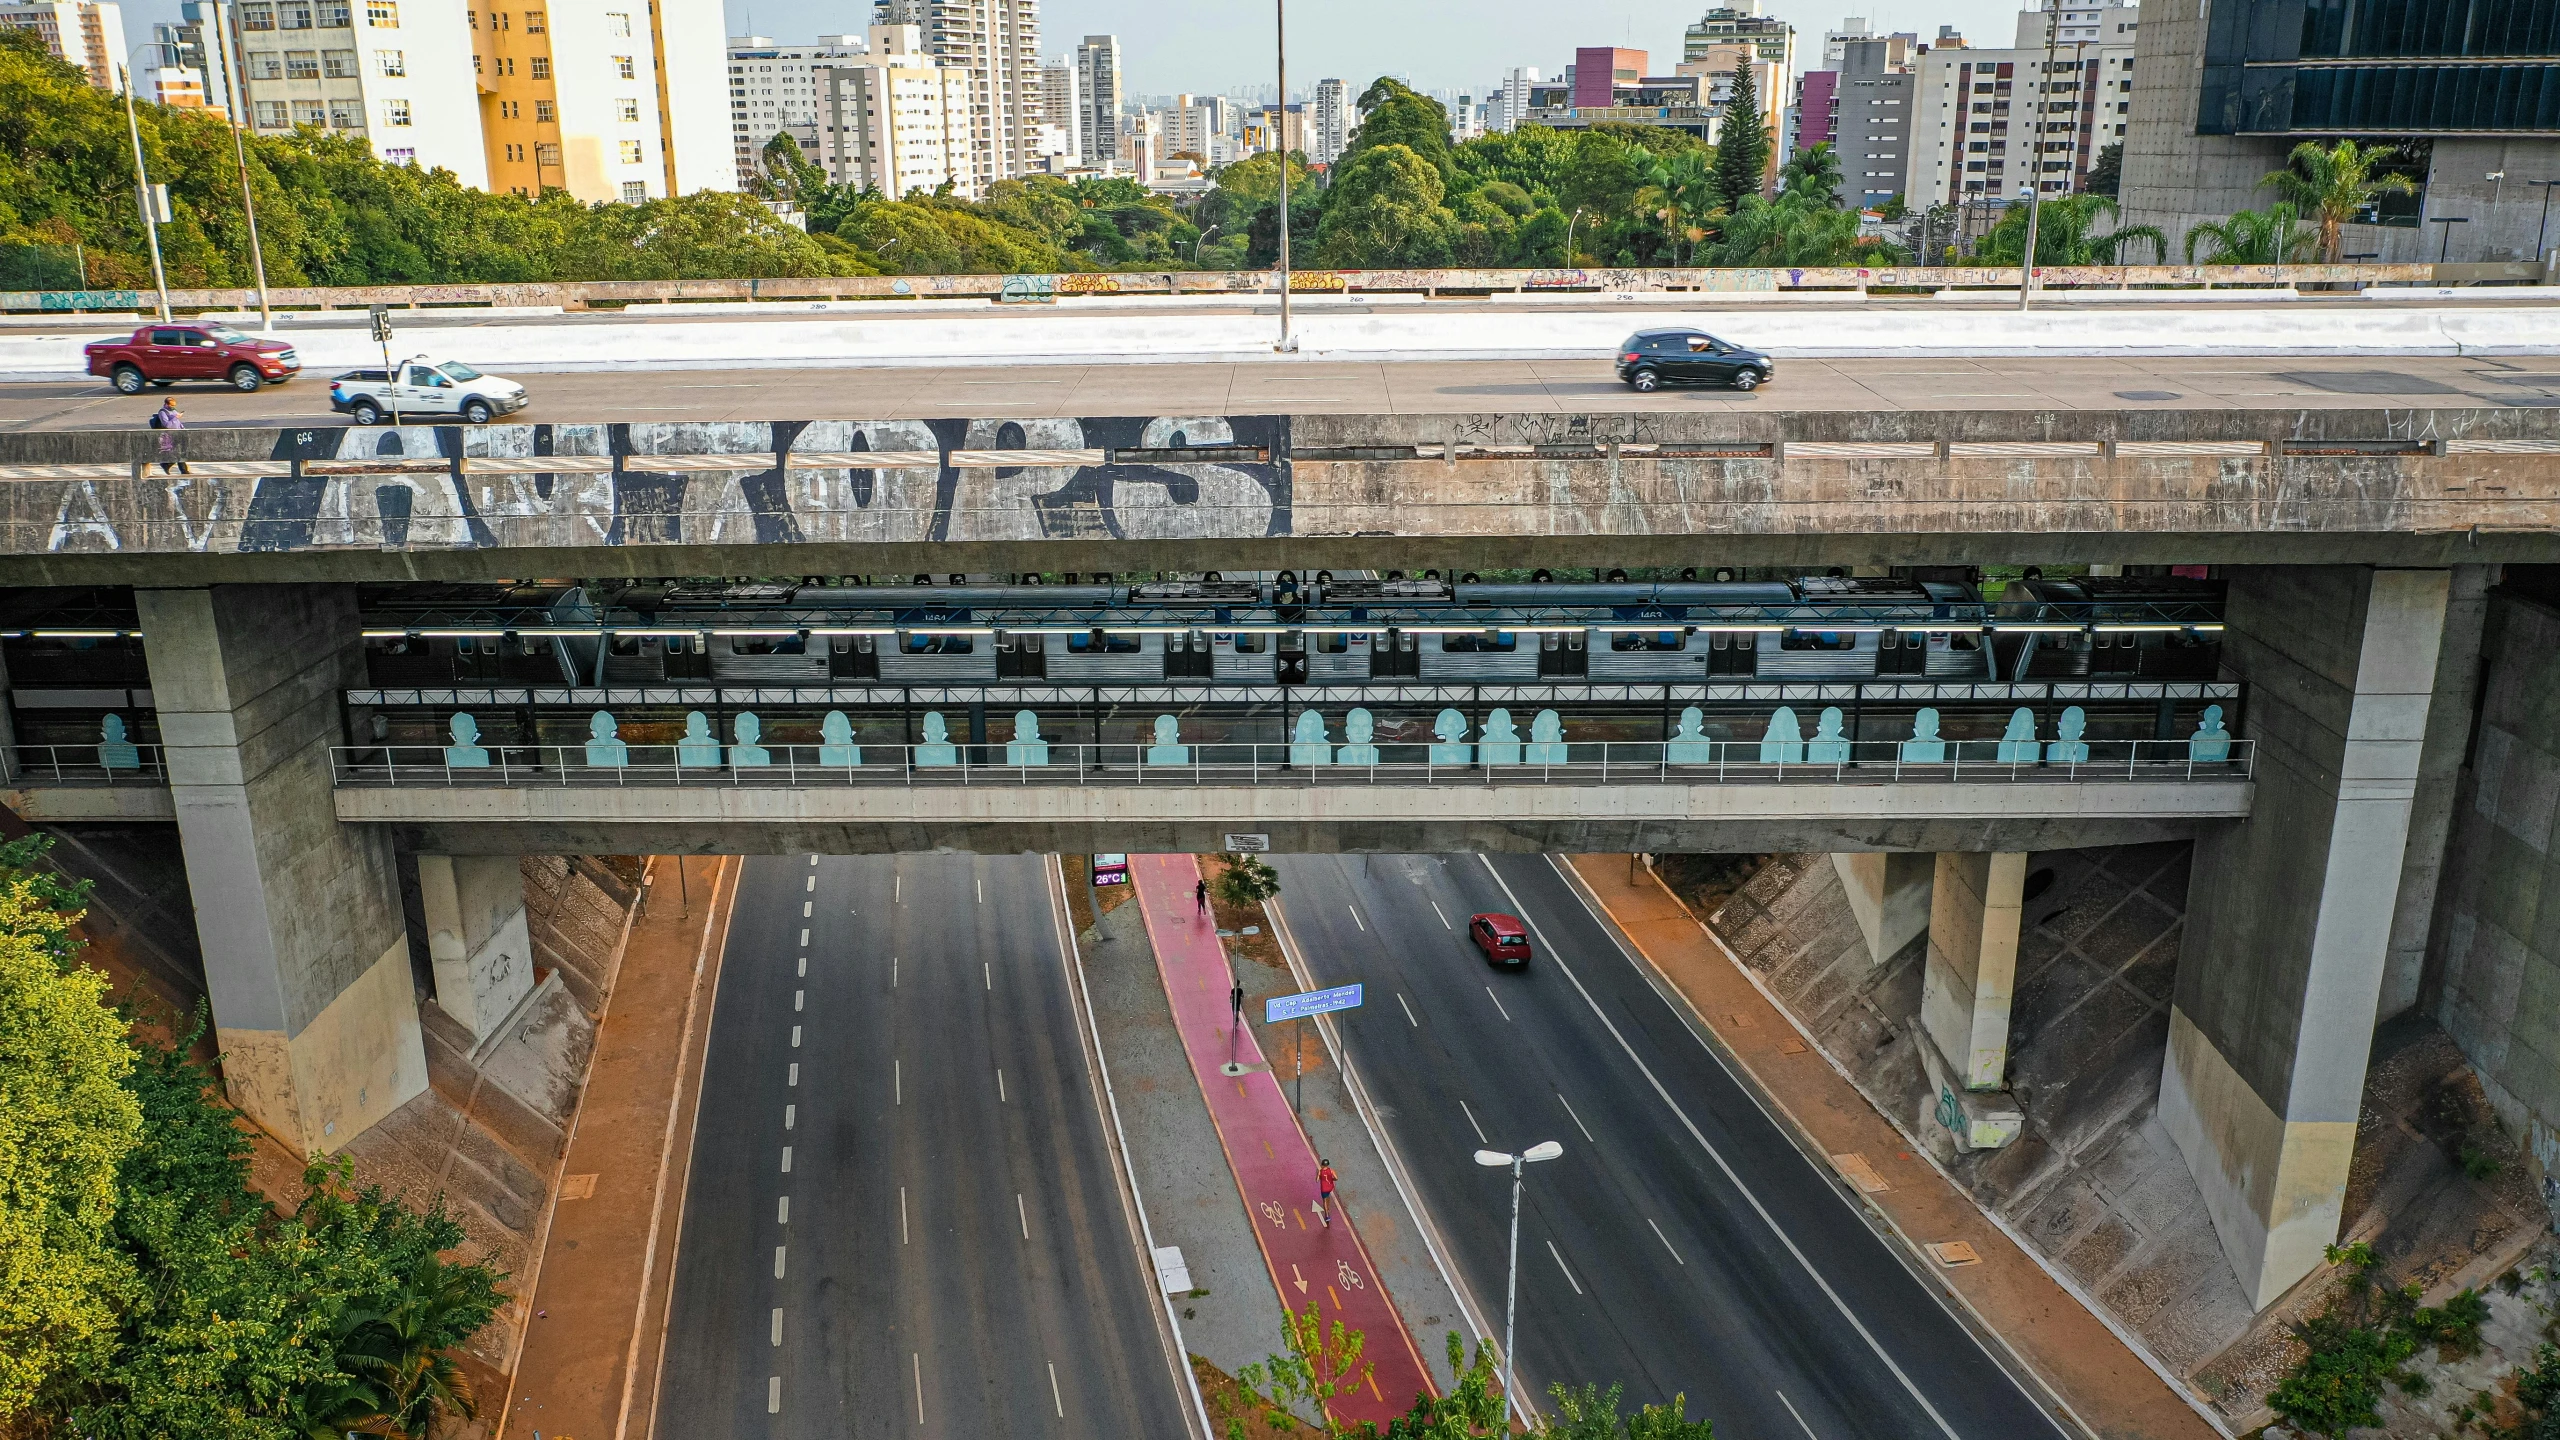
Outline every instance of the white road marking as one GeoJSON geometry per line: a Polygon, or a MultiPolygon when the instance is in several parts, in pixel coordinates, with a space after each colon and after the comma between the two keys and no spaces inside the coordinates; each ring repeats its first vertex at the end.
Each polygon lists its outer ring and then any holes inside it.
{"type": "Polygon", "coordinates": [[[778,1414],[780,1409],[781,1378],[777,1375],[768,1378],[768,1414],[778,1414]]]}
{"type": "Polygon", "coordinates": [[[1346,907],[1360,930],[1365,933],[1366,928],[1356,908],[1348,905],[1346,907]]]}
{"type": "Polygon", "coordinates": [[[1503,1007],[1498,997],[1488,984],[1485,988],[1488,995],[1493,1001],[1507,1023],[1511,1023],[1507,1012],[1507,1008],[1503,1007]]]}
{"type": "Polygon", "coordinates": [[[1000,1103],[1007,1103],[1006,1090],[1002,1068],[998,1067],[995,1072],[999,1090],[1000,1103]]]}
{"type": "Polygon", "coordinates": [[[1411,1026],[1418,1029],[1418,1020],[1409,1004],[1399,991],[1397,993],[1397,998],[1406,1015],[1411,1026]]]}
{"type": "Polygon", "coordinates": [[[893,874],[893,903],[902,903],[902,875],[893,874]]]}
{"type": "Polygon", "coordinates": [[[1782,1403],[1805,1433],[1809,1440],[1819,1440],[1819,1437],[1782,1392],[1773,1390],[1782,1403]]]}
{"type": "Polygon", "coordinates": [[[805,927],[800,930],[799,944],[805,946],[809,944],[809,940],[810,930],[805,927]]]}
{"type": "Polygon", "coordinates": [[[1745,1200],[1846,1322],[1853,1329],[1948,1440],[1961,1440],[1955,1431],[1780,1224],[1645,1063],[1552,944],[1486,855],[1476,857],[1497,881],[1556,968],[1560,968],[1658,1096],[1716,1165],[1719,1171],[1745,1200]]]}
{"type": "Polygon", "coordinates": [[[802,1026],[794,1025],[791,1032],[791,1047],[798,1048],[801,1044],[802,1026]]]}
{"type": "Polygon", "coordinates": [[[893,955],[892,966],[892,980],[893,988],[897,987],[898,981],[899,958],[893,955]]]}
{"type": "Polygon", "coordinates": [[[780,1307],[774,1307],[771,1312],[771,1345],[778,1348],[781,1343],[784,1310],[780,1307]]]}
{"type": "Polygon", "coordinates": [[[991,962],[982,962],[982,969],[985,979],[985,988],[991,993],[992,987],[991,962]]]}
{"type": "Polygon", "coordinates": [[[796,1013],[805,1010],[805,989],[795,989],[794,996],[794,1007],[796,1013]]]}
{"type": "Polygon", "coordinates": [[[1558,1091],[1557,1097],[1587,1141],[1596,1146],[1596,1137],[1593,1137],[1564,1096],[1558,1091]]]}
{"type": "Polygon", "coordinates": [[[817,866],[820,858],[818,854],[813,853],[809,857],[809,863],[813,868],[817,866]]]}
{"type": "Polygon", "coordinates": [[[1555,1261],[1579,1296],[1585,1293],[1570,1269],[1565,1263],[1553,1242],[1549,1239],[1546,1243],[1555,1261]]]}
{"type": "Polygon", "coordinates": [[[902,1105],[903,1090],[902,1079],[902,1060],[893,1058],[893,1084],[894,1090],[893,1103],[902,1105]]]}
{"type": "Polygon", "coordinates": [[[791,1172],[792,1156],[792,1147],[788,1145],[781,1148],[781,1173],[787,1174],[791,1172]]]}
{"type": "Polygon", "coordinates": [[[797,1062],[791,1062],[789,1066],[787,1085],[796,1088],[799,1076],[799,1066],[797,1062]]]}
{"type": "Polygon", "coordinates": [[[796,1104],[786,1104],[784,1122],[786,1130],[796,1129],[796,1104]]]}
{"type": "Polygon", "coordinates": [[[1649,1225],[1668,1251],[1672,1254],[1676,1262],[1685,1266],[1685,1261],[1671,1244],[1655,1222],[1647,1216],[1649,1225]]]}
{"type": "Polygon", "coordinates": [[[901,1186],[899,1190],[899,1199],[901,1219],[901,1245],[909,1244],[910,1239],[908,1225],[907,1195],[905,1186],[901,1186]]]}
{"type": "Polygon", "coordinates": [[[777,1223],[786,1226],[789,1222],[789,1195],[783,1195],[778,1198],[777,1223]]]}
{"type": "Polygon", "coordinates": [[[803,910],[803,918],[810,918],[813,913],[813,901],[804,901],[803,910]]]}
{"type": "Polygon", "coordinates": [[[779,1279],[783,1278],[785,1274],[785,1265],[786,1247],[782,1245],[777,1245],[774,1254],[774,1278],[779,1279]]]}
{"type": "Polygon", "coordinates": [[[1058,1417],[1063,1419],[1063,1404],[1053,1362],[1047,1365],[1053,1392],[1053,1403],[1058,1417]]]}
{"type": "Polygon", "coordinates": [[[920,1427],[925,1424],[924,1409],[924,1397],[921,1385],[920,1360],[920,1352],[912,1352],[917,1406],[917,1423],[920,1427]]]}
{"type": "Polygon", "coordinates": [[[804,888],[807,891],[814,892],[816,877],[812,875],[806,878],[806,882],[804,888]]]}
{"type": "Polygon", "coordinates": [[[1462,1098],[1459,1102],[1471,1126],[1478,1135],[1481,1144],[1489,1145],[1489,1139],[1473,1115],[1471,1109],[1462,1098]]]}
{"type": "Polygon", "coordinates": [[[1436,900],[1428,902],[1431,906],[1445,928],[1454,929],[1446,915],[1437,904],[1436,900]]]}
{"type": "Polygon", "coordinates": [[[796,972],[797,976],[805,978],[807,970],[807,956],[803,955],[798,958],[796,972]]]}
{"type": "Polygon", "coordinates": [[[978,903],[984,904],[983,877],[978,877],[975,881],[976,898],[978,903]]]}
{"type": "Polygon", "coordinates": [[[1023,1239],[1029,1240],[1027,1224],[1027,1209],[1022,1192],[1017,1192],[1017,1207],[1023,1239]]]}

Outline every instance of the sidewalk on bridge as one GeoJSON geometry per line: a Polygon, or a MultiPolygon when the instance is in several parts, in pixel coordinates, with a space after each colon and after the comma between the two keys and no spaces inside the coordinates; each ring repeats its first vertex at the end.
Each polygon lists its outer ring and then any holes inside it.
{"type": "Polygon", "coordinates": [[[1330,1226],[1319,1224],[1310,1204],[1315,1194],[1317,1158],[1272,1067],[1251,1032],[1232,1033],[1229,991],[1235,979],[1211,916],[1194,907],[1193,890],[1201,877],[1195,858],[1187,855],[1132,856],[1130,871],[1181,1037],[1238,1188],[1253,1215],[1267,1268],[1284,1304],[1295,1310],[1316,1302],[1329,1322],[1338,1320],[1364,1333],[1366,1364],[1375,1367],[1369,1384],[1336,1396],[1331,1409],[1341,1420],[1383,1423],[1408,1411],[1416,1396],[1434,1388],[1418,1349],[1349,1215],[1336,1214],[1330,1226]],[[1256,1068],[1231,1076],[1221,1069],[1231,1058],[1256,1068]]]}
{"type": "Polygon", "coordinates": [[[1812,1150],[1821,1153],[1908,1246],[1916,1261],[2059,1396],[2087,1429],[2110,1440],[2210,1440],[2221,1432],[2184,1392],[2162,1376],[1943,1175],[1816,1050],[1691,911],[1652,875],[1623,855],[1572,856],[1570,870],[1642,958],[1686,1000],[1696,1019],[1812,1150]],[[1925,1246],[1966,1245],[1979,1260],[1944,1266],[1925,1246]]]}
{"type": "Polygon", "coordinates": [[[740,864],[734,859],[657,857],[598,1036],[530,1293],[532,1312],[509,1392],[500,1408],[483,1408],[502,1440],[642,1440],[650,1434],[705,1045],[740,864]]]}

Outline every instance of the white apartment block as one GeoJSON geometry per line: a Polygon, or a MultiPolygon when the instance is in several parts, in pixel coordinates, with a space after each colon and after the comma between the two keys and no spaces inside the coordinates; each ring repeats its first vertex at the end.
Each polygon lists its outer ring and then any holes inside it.
{"type": "Polygon", "coordinates": [[[1846,47],[1852,41],[1876,38],[1866,17],[1851,16],[1844,18],[1840,28],[1825,33],[1822,68],[1834,72],[1843,69],[1846,47]]]}
{"type": "Polygon", "coordinates": [[[121,92],[119,74],[128,57],[120,6],[110,0],[35,0],[31,3],[0,3],[0,25],[35,32],[49,54],[80,67],[94,87],[121,92]]]}
{"type": "Polygon", "coordinates": [[[168,65],[152,67],[146,74],[153,100],[159,104],[173,108],[202,109],[208,106],[208,92],[205,71],[191,66],[168,65]]]}
{"type": "Polygon", "coordinates": [[[1034,132],[1043,102],[1037,0],[878,0],[877,19],[884,25],[916,25],[922,34],[922,52],[945,67],[969,72],[965,190],[980,195],[997,180],[1022,175],[1037,169],[1034,132]]]}
{"type": "Polygon", "coordinates": [[[1541,71],[1535,67],[1514,67],[1507,71],[1493,99],[1488,128],[1498,132],[1510,132],[1527,122],[1531,110],[1530,89],[1542,81],[1541,71]]]}
{"type": "Polygon", "coordinates": [[[730,36],[727,47],[729,108],[736,166],[743,177],[760,167],[763,147],[777,134],[790,134],[805,155],[814,159],[818,150],[823,72],[834,64],[863,57],[866,43],[860,34],[820,35],[814,45],[782,46],[763,36],[730,36]]]}
{"type": "Polygon", "coordinates": [[[920,26],[901,24],[870,27],[866,57],[832,64],[822,72],[823,93],[817,158],[833,183],[873,188],[894,199],[918,190],[930,192],[950,181],[957,195],[976,199],[985,193],[973,153],[972,72],[927,54],[920,26]]]}
{"type": "Polygon", "coordinates": [[[1907,202],[1914,206],[2016,196],[2032,183],[2045,195],[2078,191],[2101,150],[2122,140],[2131,113],[2136,6],[2111,4],[2065,9],[2048,76],[2045,39],[2052,12],[2022,12],[2017,47],[2008,49],[1935,49],[1917,58],[1907,202]]]}
{"type": "Polygon", "coordinates": [[[1308,158],[1311,163],[1330,166],[1347,149],[1355,123],[1352,107],[1353,97],[1347,82],[1336,77],[1318,80],[1313,93],[1314,118],[1308,158]]]}
{"type": "Polygon", "coordinates": [[[1084,120],[1080,101],[1079,74],[1072,55],[1061,57],[1056,64],[1042,66],[1039,121],[1044,133],[1035,148],[1045,161],[1052,154],[1072,162],[1082,160],[1084,120]]]}
{"type": "Polygon", "coordinates": [[[1116,162],[1119,152],[1123,92],[1119,42],[1114,35],[1087,35],[1079,45],[1074,56],[1077,96],[1080,109],[1079,141],[1084,164],[1106,169],[1116,162]]]}
{"type": "Polygon", "coordinates": [[[490,178],[480,119],[475,17],[462,0],[244,0],[233,8],[248,123],[261,132],[280,133],[306,126],[360,135],[383,162],[451,170],[465,185],[488,189],[490,178]]]}

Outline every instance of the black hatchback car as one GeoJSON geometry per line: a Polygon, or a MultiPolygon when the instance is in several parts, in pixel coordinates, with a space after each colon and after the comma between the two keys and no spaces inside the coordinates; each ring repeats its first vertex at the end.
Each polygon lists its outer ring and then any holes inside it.
{"type": "Polygon", "coordinates": [[[1720,383],[1748,392],[1774,375],[1774,360],[1765,354],[1736,346],[1695,329],[1665,329],[1638,332],[1622,343],[1617,356],[1618,377],[1637,391],[1650,392],[1665,384],[1720,383]]]}

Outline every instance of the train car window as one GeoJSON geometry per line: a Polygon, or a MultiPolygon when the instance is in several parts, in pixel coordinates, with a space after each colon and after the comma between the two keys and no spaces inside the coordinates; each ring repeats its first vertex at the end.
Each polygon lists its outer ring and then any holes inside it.
{"type": "Polygon", "coordinates": [[[1680,630],[1653,632],[1616,632],[1610,636],[1611,650],[1618,652],[1674,652],[1684,649],[1684,635],[1680,630]]]}
{"type": "Polygon", "coordinates": [[[731,637],[730,647],[732,654],[757,656],[776,655],[794,656],[806,654],[805,637],[795,635],[787,637],[731,637]]]}
{"type": "Polygon", "coordinates": [[[1267,634],[1251,633],[1240,633],[1232,636],[1232,640],[1234,652],[1240,654],[1254,654],[1263,653],[1268,647],[1270,638],[1267,634]]]}
{"type": "Polygon", "coordinates": [[[613,636],[609,642],[609,654],[619,657],[637,657],[641,652],[641,638],[636,636],[613,636]]]}
{"type": "Polygon", "coordinates": [[[1854,650],[1857,644],[1858,635],[1850,632],[1800,630],[1788,630],[1781,635],[1782,651],[1815,651],[1836,652],[1854,650]]]}
{"type": "Polygon", "coordinates": [[[1074,655],[1138,653],[1142,647],[1141,636],[1103,633],[1097,644],[1095,635],[1088,633],[1068,636],[1069,653],[1074,655]]]}
{"type": "Polygon", "coordinates": [[[1981,636],[1974,633],[1957,632],[1949,634],[1946,638],[1950,649],[1961,651],[1977,651],[1980,647],[1981,636]]]}
{"type": "Polygon", "coordinates": [[[1344,654],[1349,651],[1351,636],[1343,633],[1316,634],[1313,638],[1315,654],[1344,654]]]}
{"type": "Polygon", "coordinates": [[[975,637],[963,635],[909,633],[901,637],[903,652],[913,655],[961,655],[973,653],[975,637]]]}
{"type": "Polygon", "coordinates": [[[667,655],[673,656],[691,653],[691,637],[679,635],[671,635],[664,639],[664,650],[667,655]]]}
{"type": "Polygon", "coordinates": [[[457,638],[457,653],[464,655],[471,655],[477,653],[475,637],[465,636],[457,638]]]}
{"type": "Polygon", "coordinates": [[[1514,652],[1518,647],[1518,636],[1512,632],[1467,634],[1445,634],[1439,637],[1442,650],[1447,653],[1469,653],[1514,652]]]}

